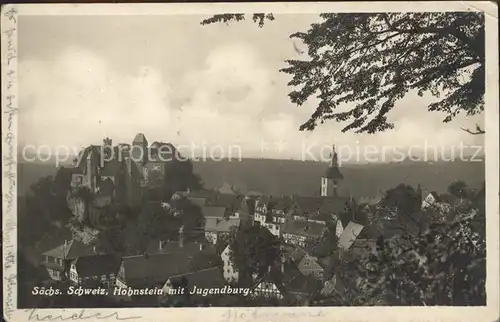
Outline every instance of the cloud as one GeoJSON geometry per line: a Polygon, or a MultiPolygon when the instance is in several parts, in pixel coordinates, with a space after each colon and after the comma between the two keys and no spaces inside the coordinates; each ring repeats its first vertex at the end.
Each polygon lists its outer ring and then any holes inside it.
{"type": "Polygon", "coordinates": [[[119,139],[131,138],[140,129],[157,128],[169,122],[170,116],[168,89],[160,72],[151,67],[140,67],[135,75],[124,75],[109,69],[105,60],[82,48],[68,48],[52,61],[20,61],[20,107],[21,143],[27,144],[56,146],[60,145],[79,146],[91,143],[99,143],[102,138],[107,136],[119,139]]]}
{"type": "Polygon", "coordinates": [[[92,143],[99,144],[104,137],[111,137],[116,142],[130,142],[137,132],[143,132],[151,143],[156,140],[170,142],[188,149],[193,146],[220,147],[227,150],[236,145],[240,145],[244,157],[302,158],[304,146],[312,146],[316,154],[333,144],[349,146],[354,149],[358,146],[407,146],[429,144],[443,146],[460,144],[483,144],[481,136],[470,136],[459,128],[471,123],[469,118],[460,117],[455,123],[443,124],[441,115],[425,111],[429,98],[420,98],[410,94],[402,100],[391,114],[396,126],[395,130],[373,135],[362,135],[340,132],[341,125],[329,121],[312,132],[299,132],[298,128],[309,116],[315,106],[312,100],[299,109],[290,103],[286,95],[290,90],[275,66],[269,66],[266,59],[252,43],[234,43],[218,46],[208,53],[203,64],[190,66],[182,77],[173,77],[167,69],[154,66],[137,66],[132,74],[114,70],[108,60],[83,47],[69,47],[51,59],[21,61],[19,67],[21,144],[77,147],[92,143]],[[262,150],[263,142],[270,148],[262,150]]]}

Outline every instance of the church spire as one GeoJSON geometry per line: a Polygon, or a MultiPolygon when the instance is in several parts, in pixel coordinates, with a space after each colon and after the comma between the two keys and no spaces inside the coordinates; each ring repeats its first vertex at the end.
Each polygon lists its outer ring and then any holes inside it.
{"type": "Polygon", "coordinates": [[[339,170],[337,153],[335,149],[335,145],[332,146],[332,151],[330,155],[330,164],[325,173],[321,179],[321,196],[327,196],[331,195],[336,196],[338,195],[337,189],[339,181],[343,179],[343,176],[339,170]]]}
{"type": "Polygon", "coordinates": [[[338,161],[337,154],[335,149],[335,145],[332,145],[332,153],[330,155],[331,160],[330,161],[330,167],[338,167],[338,161]]]}

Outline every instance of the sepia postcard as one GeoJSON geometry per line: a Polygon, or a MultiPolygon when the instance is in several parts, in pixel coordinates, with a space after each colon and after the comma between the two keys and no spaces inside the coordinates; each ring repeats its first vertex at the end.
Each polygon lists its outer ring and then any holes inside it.
{"type": "Polygon", "coordinates": [[[2,191],[3,309],[5,321],[64,321],[87,320],[247,322],[316,321],[494,321],[500,319],[499,218],[498,8],[493,2],[320,2],[112,4],[11,4],[2,6],[2,191]]]}

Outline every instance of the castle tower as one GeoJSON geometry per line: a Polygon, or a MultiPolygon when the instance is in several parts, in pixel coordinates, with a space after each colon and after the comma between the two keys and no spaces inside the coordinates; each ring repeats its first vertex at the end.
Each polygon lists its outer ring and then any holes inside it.
{"type": "Polygon", "coordinates": [[[338,192],[337,189],[339,181],[343,179],[343,176],[339,170],[337,154],[335,150],[335,146],[333,144],[330,164],[328,168],[321,179],[321,196],[338,196],[338,192]]]}
{"type": "Polygon", "coordinates": [[[143,165],[147,159],[148,155],[148,142],[143,133],[138,133],[135,137],[132,143],[131,151],[130,155],[133,161],[137,163],[141,163],[142,161],[143,165]]]}

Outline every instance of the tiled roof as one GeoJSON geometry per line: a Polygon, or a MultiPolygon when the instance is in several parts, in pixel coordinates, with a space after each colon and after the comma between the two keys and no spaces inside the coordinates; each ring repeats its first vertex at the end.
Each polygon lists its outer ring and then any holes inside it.
{"type": "Polygon", "coordinates": [[[122,266],[124,269],[124,279],[128,286],[145,286],[162,285],[167,281],[169,277],[181,274],[187,274],[190,270],[190,258],[183,253],[179,252],[173,253],[165,253],[150,255],[143,255],[126,257],[122,258],[122,266]]]}
{"type": "Polygon", "coordinates": [[[209,217],[205,219],[205,231],[217,232],[226,233],[224,232],[229,232],[232,227],[239,227],[240,223],[240,218],[224,218],[222,219],[220,218],[209,217]]]}
{"type": "Polygon", "coordinates": [[[322,224],[318,223],[304,221],[298,220],[290,220],[285,224],[284,233],[293,234],[302,236],[314,238],[319,238],[325,232],[326,226],[322,224]]]}
{"type": "Polygon", "coordinates": [[[230,212],[233,212],[239,209],[242,201],[245,198],[241,195],[227,194],[221,193],[217,193],[214,198],[212,198],[208,201],[211,206],[215,206],[224,207],[230,212]]]}
{"type": "Polygon", "coordinates": [[[350,222],[354,222],[361,225],[367,225],[368,223],[368,219],[367,214],[360,211],[353,211],[355,212],[350,211],[346,211],[338,214],[338,216],[341,221],[343,228],[347,227],[347,226],[350,222]]]}
{"type": "Polygon", "coordinates": [[[193,204],[201,207],[206,205],[207,204],[207,200],[206,198],[196,197],[187,197],[188,200],[193,204]]]}
{"type": "Polygon", "coordinates": [[[367,225],[369,226],[365,226],[364,228],[358,236],[358,239],[373,239],[375,240],[381,236],[383,234],[373,225],[367,225]]]}
{"type": "Polygon", "coordinates": [[[183,243],[182,248],[179,241],[161,241],[161,249],[160,246],[160,239],[156,239],[151,241],[145,252],[145,253],[149,254],[170,253],[182,253],[189,257],[201,252],[210,253],[214,253],[215,251],[211,245],[204,245],[200,246],[200,243],[192,241],[183,243]]]}
{"type": "Polygon", "coordinates": [[[295,262],[297,263],[301,261],[303,257],[307,254],[306,251],[301,248],[296,248],[290,255],[290,259],[295,262]]]}
{"type": "Polygon", "coordinates": [[[338,242],[339,247],[345,250],[348,250],[354,242],[363,229],[364,228],[362,225],[352,222],[350,222],[344,230],[341,235],[338,242]]]}
{"type": "Polygon", "coordinates": [[[336,275],[334,275],[331,279],[326,282],[324,287],[321,291],[321,294],[325,296],[331,295],[335,292],[341,295],[346,291],[346,288],[344,284],[340,278],[336,275]]]}
{"type": "Polygon", "coordinates": [[[218,192],[214,190],[209,190],[206,189],[202,190],[189,191],[189,193],[185,192],[181,192],[183,193],[186,193],[189,197],[206,198],[209,200],[215,199],[215,198],[218,193],[218,192]]]}
{"type": "Polygon", "coordinates": [[[296,212],[299,214],[312,214],[316,213],[321,214],[337,214],[345,211],[346,207],[348,206],[349,198],[341,197],[305,197],[296,196],[294,199],[296,207],[296,212]]]}
{"type": "Polygon", "coordinates": [[[74,259],[80,257],[87,256],[96,255],[93,250],[93,246],[86,245],[80,242],[75,240],[70,240],[67,244],[63,244],[55,248],[43,253],[43,255],[62,259],[74,259]]]}
{"type": "Polygon", "coordinates": [[[121,260],[117,257],[113,255],[100,255],[96,256],[87,256],[78,258],[73,262],[79,275],[80,276],[85,277],[98,276],[111,273],[115,274],[118,272],[121,260]]]}
{"type": "Polygon", "coordinates": [[[242,199],[240,206],[237,210],[241,211],[242,214],[253,216],[255,211],[255,204],[256,200],[254,198],[246,197],[242,199]]]}
{"type": "Polygon", "coordinates": [[[240,193],[238,189],[235,187],[230,185],[226,182],[224,182],[224,184],[217,190],[221,193],[226,194],[238,194],[240,193]]]}
{"type": "Polygon", "coordinates": [[[201,211],[202,215],[206,218],[211,217],[219,218],[223,218],[226,212],[226,208],[225,207],[213,206],[203,206],[205,207],[201,207],[201,211]]]}
{"type": "Polygon", "coordinates": [[[293,204],[293,199],[290,197],[283,196],[283,197],[273,199],[272,202],[272,204],[270,204],[271,209],[276,210],[284,211],[284,212],[288,211],[293,204]]]}
{"type": "Polygon", "coordinates": [[[183,278],[187,279],[188,285],[191,286],[196,285],[197,288],[213,288],[222,287],[225,283],[223,276],[222,271],[220,267],[213,267],[211,268],[203,269],[198,271],[172,276],[168,279],[174,284],[179,281],[183,278]]]}

